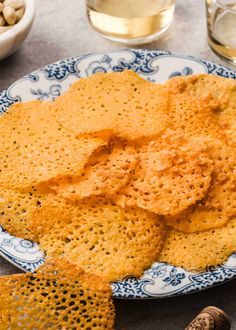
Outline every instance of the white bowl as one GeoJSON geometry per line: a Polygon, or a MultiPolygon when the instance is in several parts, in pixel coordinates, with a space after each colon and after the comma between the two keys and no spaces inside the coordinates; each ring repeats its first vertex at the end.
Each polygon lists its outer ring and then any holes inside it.
{"type": "Polygon", "coordinates": [[[36,1],[34,0],[24,0],[25,4],[25,12],[21,20],[14,26],[9,30],[1,34],[0,35],[0,60],[1,60],[7,57],[17,50],[19,47],[23,42],[27,36],[31,28],[35,14],[36,1]]]}

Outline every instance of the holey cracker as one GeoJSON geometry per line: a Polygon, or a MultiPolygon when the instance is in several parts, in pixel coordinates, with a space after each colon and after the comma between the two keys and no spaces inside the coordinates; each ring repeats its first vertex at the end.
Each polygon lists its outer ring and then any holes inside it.
{"type": "Polygon", "coordinates": [[[166,223],[170,226],[185,232],[194,232],[223,226],[229,219],[236,216],[236,154],[234,148],[219,140],[213,139],[209,139],[208,143],[209,147],[209,151],[208,152],[213,162],[213,168],[211,184],[204,198],[196,204],[185,210],[177,216],[171,217],[166,217],[166,223]]]}
{"type": "Polygon", "coordinates": [[[232,253],[236,251],[236,242],[235,238],[236,232],[236,219],[232,219],[224,226],[219,228],[207,230],[202,232],[189,233],[185,233],[172,229],[168,230],[166,236],[163,249],[160,256],[159,260],[185,269],[189,271],[197,271],[204,270],[208,267],[216,266],[224,262],[232,253]]]}
{"type": "Polygon", "coordinates": [[[33,101],[25,103],[20,103],[12,106],[7,113],[0,117],[0,127],[3,132],[2,141],[0,151],[0,186],[10,188],[23,189],[40,183],[62,175],[70,175],[77,174],[82,171],[90,156],[97,148],[107,143],[101,138],[91,138],[84,137],[79,139],[72,133],[65,129],[56,122],[49,110],[51,104],[47,102],[33,101]]]}
{"type": "Polygon", "coordinates": [[[31,215],[35,210],[43,206],[45,199],[46,201],[51,190],[41,189],[36,189],[35,187],[31,187],[28,189],[21,192],[6,188],[0,187],[0,225],[4,227],[11,235],[16,236],[27,239],[34,240],[34,233],[31,231],[29,231],[31,215]]]}
{"type": "Polygon", "coordinates": [[[83,78],[74,83],[66,93],[56,99],[55,105],[52,109],[56,118],[61,125],[78,135],[82,135],[88,133],[102,133],[106,132],[112,136],[113,135],[130,140],[145,137],[160,135],[168,126],[169,119],[168,118],[169,103],[168,92],[161,85],[153,84],[145,80],[131,70],[118,73],[98,73],[87,78],[83,78]]]}
{"type": "Polygon", "coordinates": [[[56,182],[50,184],[50,188],[56,191],[58,195],[75,201],[92,196],[98,196],[102,195],[107,197],[111,197],[127,184],[130,179],[135,166],[137,162],[136,152],[134,148],[130,146],[124,146],[121,144],[117,144],[113,147],[106,150],[102,149],[94,154],[90,159],[83,172],[80,176],[68,177],[63,177],[56,182]]]}
{"type": "Polygon", "coordinates": [[[157,260],[158,255],[162,247],[164,236],[164,225],[160,218],[154,214],[138,208],[132,208],[123,209],[103,199],[92,199],[78,203],[72,203],[63,199],[50,197],[47,204],[45,204],[32,215],[32,232],[38,236],[36,240],[47,255],[53,257],[62,256],[75,263],[87,272],[90,272],[103,277],[110,281],[122,279],[123,276],[128,275],[140,276],[146,268],[150,267],[153,262],[157,260]]]}
{"type": "Polygon", "coordinates": [[[235,146],[236,142],[236,110],[235,106],[236,102],[236,80],[222,77],[214,75],[204,74],[197,75],[193,75],[189,76],[172,78],[167,82],[167,86],[170,92],[174,94],[174,99],[178,94],[182,94],[187,98],[195,97],[193,98],[207,98],[212,97],[215,101],[214,118],[223,128],[228,138],[229,143],[235,146]]]}
{"type": "Polygon", "coordinates": [[[135,205],[160,215],[175,215],[181,212],[188,207],[204,197],[209,187],[211,180],[211,175],[213,168],[213,164],[207,153],[207,147],[202,139],[193,139],[187,140],[183,135],[178,135],[173,131],[169,131],[160,138],[140,147],[139,152],[139,162],[138,162],[131,180],[125,188],[117,195],[116,199],[117,203],[123,207],[126,205],[135,205]]]}
{"type": "Polygon", "coordinates": [[[45,264],[38,269],[35,273],[29,273],[4,276],[0,277],[1,290],[0,309],[1,329],[10,329],[14,330],[33,329],[77,330],[78,329],[110,330],[114,329],[114,321],[115,315],[114,308],[111,297],[111,289],[109,283],[102,279],[93,275],[89,275],[72,263],[67,262],[63,259],[48,259],[45,264]]]}

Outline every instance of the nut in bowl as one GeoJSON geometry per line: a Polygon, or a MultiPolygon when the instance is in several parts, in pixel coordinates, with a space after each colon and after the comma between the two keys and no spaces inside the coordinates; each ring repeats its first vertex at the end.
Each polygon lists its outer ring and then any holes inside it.
{"type": "Polygon", "coordinates": [[[6,1],[0,0],[0,60],[2,60],[10,55],[18,49],[23,42],[27,36],[31,28],[35,14],[35,0],[4,0],[6,1]]]}

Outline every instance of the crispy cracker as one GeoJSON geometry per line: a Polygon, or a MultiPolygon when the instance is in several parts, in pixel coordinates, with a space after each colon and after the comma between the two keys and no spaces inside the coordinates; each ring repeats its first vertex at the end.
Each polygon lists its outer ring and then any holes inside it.
{"type": "Polygon", "coordinates": [[[156,260],[162,244],[164,232],[162,221],[155,215],[146,211],[136,208],[123,209],[108,202],[101,201],[97,198],[93,200],[81,202],[77,204],[61,199],[56,200],[50,197],[47,204],[45,204],[33,214],[33,220],[32,232],[38,234],[38,242],[47,255],[55,257],[61,254],[75,263],[87,272],[91,272],[104,277],[110,281],[121,279],[124,275],[133,275],[138,276],[156,260]]]}
{"type": "Polygon", "coordinates": [[[186,136],[194,137],[200,135],[210,136],[214,138],[222,139],[226,139],[225,134],[222,127],[217,119],[215,115],[215,111],[217,104],[211,96],[202,98],[183,94],[176,94],[171,97],[169,114],[171,121],[170,128],[180,132],[186,136]]]}
{"type": "Polygon", "coordinates": [[[184,211],[180,214],[176,216],[170,217],[165,217],[165,223],[169,226],[175,228],[175,229],[183,232],[190,233],[207,230],[221,227],[227,223],[228,217],[221,212],[214,209],[209,209],[205,207],[201,206],[191,207],[184,211]]]}
{"type": "Polygon", "coordinates": [[[232,219],[223,227],[207,231],[192,233],[185,233],[177,231],[173,229],[168,231],[165,239],[164,246],[159,259],[162,262],[166,262],[176,266],[185,268],[186,270],[193,271],[193,270],[198,271],[203,270],[211,266],[215,266],[224,262],[232,253],[236,251],[236,242],[235,238],[236,232],[236,219],[232,219]]]}
{"type": "Polygon", "coordinates": [[[219,140],[212,140],[211,143],[210,155],[214,163],[214,168],[212,176],[212,180],[211,185],[207,194],[205,198],[201,204],[209,209],[213,209],[220,213],[224,217],[230,218],[236,216],[236,156],[235,149],[219,140]]]}
{"type": "Polygon", "coordinates": [[[213,75],[202,74],[198,75],[172,78],[168,81],[167,85],[169,89],[172,93],[177,94],[181,93],[188,97],[207,97],[212,96],[215,100],[217,105],[214,112],[215,117],[223,128],[229,139],[229,141],[236,145],[236,136],[235,132],[236,124],[236,111],[235,107],[236,101],[236,80],[213,75]]]}
{"type": "Polygon", "coordinates": [[[69,90],[57,99],[53,108],[53,112],[58,122],[68,129],[74,132],[78,135],[88,133],[106,132],[111,135],[115,135],[130,140],[143,137],[147,137],[160,134],[168,125],[168,118],[169,102],[167,90],[160,85],[154,84],[148,82],[132,71],[123,71],[125,72],[100,73],[93,75],[88,78],[83,78],[73,84],[69,90]]]}
{"type": "Polygon", "coordinates": [[[66,179],[63,179],[50,187],[58,193],[61,197],[68,198],[71,200],[78,200],[92,196],[104,195],[107,196],[112,196],[118,191],[126,185],[136,164],[135,148],[118,144],[109,150],[105,151],[103,150],[98,153],[95,153],[85,168],[81,176],[77,177],[70,177],[66,179]]]}
{"type": "Polygon", "coordinates": [[[41,266],[35,274],[30,273],[7,276],[0,277],[1,287],[0,316],[4,321],[5,327],[1,329],[12,329],[16,330],[25,329],[69,329],[73,330],[80,329],[97,329],[101,330],[114,328],[114,308],[111,297],[111,289],[108,283],[101,278],[91,275],[87,275],[78,267],[61,259],[48,260],[45,265],[41,266]]]}
{"type": "Polygon", "coordinates": [[[122,206],[129,205],[135,205],[160,215],[174,215],[180,213],[190,205],[203,198],[210,185],[212,168],[212,162],[209,158],[205,150],[206,146],[201,146],[200,139],[188,141],[182,135],[178,136],[174,131],[163,136],[159,140],[153,141],[141,147],[139,153],[140,161],[130,182],[120,193],[117,199],[118,203],[122,206]]]}
{"type": "Polygon", "coordinates": [[[23,189],[51,179],[61,175],[74,175],[82,172],[91,154],[100,146],[106,143],[102,138],[88,138],[84,137],[79,139],[59,125],[54,119],[50,113],[49,109],[51,104],[47,102],[32,101],[25,103],[20,103],[12,106],[8,112],[0,118],[0,128],[3,133],[0,151],[0,185],[9,188],[23,189]]]}
{"type": "Polygon", "coordinates": [[[170,217],[166,218],[166,223],[171,226],[179,230],[186,232],[194,232],[223,226],[230,218],[236,216],[236,155],[233,147],[230,146],[219,140],[211,139],[208,141],[209,149],[209,155],[212,160],[214,165],[212,175],[212,179],[211,184],[204,199],[195,206],[191,207],[175,217],[170,217]]]}
{"type": "Polygon", "coordinates": [[[34,188],[29,189],[23,192],[20,192],[0,187],[0,224],[12,235],[33,240],[34,238],[34,234],[28,230],[29,226],[30,216],[35,209],[40,208],[43,204],[48,195],[48,190],[38,190],[34,188]]]}
{"type": "Polygon", "coordinates": [[[235,149],[218,140],[212,141],[211,156],[214,162],[214,166],[213,177],[210,189],[209,189],[207,197],[204,201],[204,205],[208,207],[213,208],[219,211],[222,211],[226,216],[231,217],[236,216],[236,156],[235,149]]]}

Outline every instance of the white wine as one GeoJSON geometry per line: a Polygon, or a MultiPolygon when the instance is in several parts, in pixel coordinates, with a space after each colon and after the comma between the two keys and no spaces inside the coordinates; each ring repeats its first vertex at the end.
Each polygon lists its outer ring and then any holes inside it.
{"type": "Polygon", "coordinates": [[[236,63],[236,1],[207,0],[207,12],[208,34],[208,42],[211,48],[219,55],[227,59],[236,63]]]}
{"type": "Polygon", "coordinates": [[[117,41],[125,43],[138,44],[149,42],[157,38],[167,30],[171,23],[174,12],[175,0],[87,0],[87,13],[89,21],[93,28],[94,28],[106,37],[114,41],[117,41]]]}

